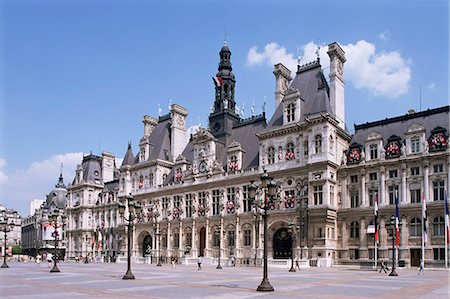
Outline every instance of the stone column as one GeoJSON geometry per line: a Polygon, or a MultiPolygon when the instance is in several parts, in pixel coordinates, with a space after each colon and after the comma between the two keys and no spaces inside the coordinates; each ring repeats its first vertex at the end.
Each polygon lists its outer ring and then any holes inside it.
{"type": "Polygon", "coordinates": [[[167,250],[167,255],[171,255],[172,246],[171,241],[171,223],[169,222],[167,222],[167,248],[166,246],[167,250]]]}
{"type": "Polygon", "coordinates": [[[345,175],[342,181],[341,190],[341,204],[343,208],[348,208],[350,207],[349,202],[350,202],[350,198],[348,192],[348,187],[347,189],[348,183],[347,175],[345,175]]]}
{"type": "Polygon", "coordinates": [[[406,165],[405,163],[402,163],[401,168],[402,173],[401,182],[401,203],[404,204],[406,203],[406,183],[407,176],[406,165]]]}
{"type": "Polygon", "coordinates": [[[385,189],[386,183],[386,175],[385,168],[383,165],[380,169],[380,191],[378,195],[378,205],[386,205],[386,187],[385,189]]]}
{"type": "Polygon", "coordinates": [[[197,248],[196,243],[195,241],[197,233],[196,226],[196,222],[197,221],[193,220],[192,227],[192,241],[191,239],[192,247],[191,245],[192,249],[192,251],[195,255],[197,248]]]}
{"type": "Polygon", "coordinates": [[[342,244],[342,248],[346,249],[347,247],[348,249],[348,238],[349,240],[347,225],[346,219],[344,218],[341,223],[341,232],[342,244]]]}
{"type": "Polygon", "coordinates": [[[241,247],[240,244],[240,240],[239,231],[240,221],[239,216],[236,216],[235,236],[235,251],[234,255],[237,257],[241,257],[240,256],[239,252],[241,247]]]}
{"type": "Polygon", "coordinates": [[[183,223],[184,222],[180,221],[179,228],[179,238],[178,243],[179,241],[179,245],[178,252],[179,250],[178,256],[182,256],[184,252],[184,247],[182,243],[183,237],[183,223]]]}
{"type": "Polygon", "coordinates": [[[359,236],[360,246],[359,244],[360,249],[365,249],[367,248],[366,239],[367,228],[366,227],[366,222],[364,218],[362,218],[360,222],[360,227],[359,236]]]}
{"type": "Polygon", "coordinates": [[[206,233],[205,240],[205,252],[209,254],[209,250],[210,246],[209,241],[210,243],[209,236],[209,230],[210,232],[209,224],[210,226],[209,221],[209,219],[206,219],[206,225],[205,229],[206,229],[205,235],[206,233]]]}
{"type": "Polygon", "coordinates": [[[365,171],[366,170],[362,169],[361,174],[361,206],[364,207],[369,206],[367,205],[366,194],[366,182],[365,171]]]}

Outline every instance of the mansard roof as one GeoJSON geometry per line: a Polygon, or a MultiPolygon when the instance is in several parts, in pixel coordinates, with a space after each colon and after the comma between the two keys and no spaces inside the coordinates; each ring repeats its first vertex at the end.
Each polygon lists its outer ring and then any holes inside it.
{"type": "Polygon", "coordinates": [[[450,106],[445,106],[437,108],[419,112],[409,113],[405,115],[372,122],[359,125],[355,125],[355,132],[352,138],[352,142],[363,144],[370,134],[377,133],[381,135],[385,144],[388,138],[393,135],[397,135],[403,140],[404,140],[409,129],[413,126],[421,125],[425,129],[425,133],[427,137],[429,136],[431,131],[438,126],[442,127],[449,131],[449,110],[450,106]]]}
{"type": "Polygon", "coordinates": [[[158,123],[148,138],[149,144],[150,142],[150,147],[149,160],[153,161],[157,159],[164,160],[169,160],[171,159],[170,155],[171,151],[171,140],[170,136],[171,126],[171,118],[169,114],[159,118],[158,123]]]}
{"type": "MultiPolygon", "coordinates": [[[[330,102],[329,93],[329,87],[321,68],[319,61],[314,61],[299,67],[295,77],[291,83],[290,88],[297,89],[300,91],[300,96],[302,100],[300,106],[301,112],[300,121],[304,120],[306,116],[323,112],[333,114],[330,102]]],[[[281,102],[277,108],[269,123],[268,128],[278,127],[283,125],[283,106],[281,102]]]]}

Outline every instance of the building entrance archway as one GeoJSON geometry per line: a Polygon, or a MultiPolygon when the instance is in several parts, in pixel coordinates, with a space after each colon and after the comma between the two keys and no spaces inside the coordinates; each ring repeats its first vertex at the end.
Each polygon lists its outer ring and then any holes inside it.
{"type": "Polygon", "coordinates": [[[292,246],[292,238],[287,229],[288,228],[279,228],[274,235],[273,240],[273,258],[276,259],[287,259],[291,258],[292,246]]]}
{"type": "Polygon", "coordinates": [[[145,256],[151,254],[153,247],[152,237],[149,235],[148,235],[144,238],[143,243],[143,256],[145,256]]]}
{"type": "Polygon", "coordinates": [[[199,247],[199,256],[204,256],[204,252],[206,245],[206,231],[205,227],[202,227],[200,230],[199,247]]]}

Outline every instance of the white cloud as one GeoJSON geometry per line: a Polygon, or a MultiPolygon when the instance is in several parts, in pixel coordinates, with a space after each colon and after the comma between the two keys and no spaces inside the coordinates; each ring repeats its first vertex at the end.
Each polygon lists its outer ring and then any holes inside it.
{"type": "Polygon", "coordinates": [[[386,29],[386,30],[380,33],[378,37],[379,37],[380,40],[384,41],[388,41],[390,36],[390,32],[389,29],[386,29]]]}
{"type": "Polygon", "coordinates": [[[15,209],[23,216],[27,215],[29,204],[32,199],[39,198],[45,198],[46,194],[50,192],[55,186],[58,181],[61,168],[61,163],[63,163],[63,177],[66,185],[72,182],[77,164],[81,164],[83,155],[80,151],[75,153],[68,153],[55,155],[42,161],[34,162],[26,169],[16,169],[8,172],[8,182],[4,186],[4,202],[7,207],[15,209]]]}
{"type": "MultiPolygon", "coordinates": [[[[355,44],[341,45],[346,54],[347,61],[345,65],[345,79],[351,83],[358,89],[366,89],[373,95],[390,97],[394,98],[408,92],[411,75],[411,70],[410,68],[411,60],[403,58],[400,52],[396,51],[386,52],[377,52],[375,45],[364,40],[360,40],[355,44]]],[[[280,46],[276,43],[270,43],[264,47],[264,52],[258,52],[256,47],[252,47],[249,51],[247,58],[247,66],[259,66],[265,64],[271,66],[280,62],[286,65],[291,71],[295,71],[297,63],[292,54],[287,53],[286,49],[280,46]]],[[[305,45],[301,46],[303,53],[301,62],[302,64],[313,61],[317,58],[316,54],[317,44],[311,41],[305,45]]],[[[327,74],[329,70],[329,59],[327,53],[327,46],[321,46],[319,53],[322,66],[327,74]]]]}
{"type": "Polygon", "coordinates": [[[428,84],[427,87],[428,90],[435,90],[436,88],[436,84],[433,82],[432,82],[428,84]]]}
{"type": "Polygon", "coordinates": [[[4,171],[3,169],[6,165],[6,160],[4,159],[0,159],[0,186],[6,184],[8,181],[8,177],[4,171]]]}
{"type": "Polygon", "coordinates": [[[186,130],[184,144],[183,148],[187,147],[186,146],[189,142],[191,135],[193,135],[200,129],[201,125],[202,124],[198,124],[196,125],[192,125],[186,130]]]}
{"type": "Polygon", "coordinates": [[[280,46],[276,43],[272,42],[265,46],[263,52],[258,52],[256,45],[250,49],[247,56],[247,66],[257,66],[265,64],[272,66],[278,63],[282,63],[291,70],[295,69],[297,62],[293,54],[287,52],[286,48],[280,46]]]}

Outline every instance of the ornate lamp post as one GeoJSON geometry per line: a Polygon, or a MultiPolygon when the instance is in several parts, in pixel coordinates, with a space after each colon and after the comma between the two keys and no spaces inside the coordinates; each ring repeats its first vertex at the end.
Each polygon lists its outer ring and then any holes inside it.
{"type": "MultiPolygon", "coordinates": [[[[392,238],[392,266],[391,271],[389,274],[389,276],[398,276],[397,272],[395,270],[396,259],[395,256],[395,218],[393,215],[388,222],[386,224],[386,229],[387,231],[390,227],[390,235],[392,238]]],[[[399,223],[399,227],[400,225],[402,223],[399,223]]]]}
{"type": "Polygon", "coordinates": [[[157,256],[157,265],[155,266],[162,266],[161,262],[160,245],[161,247],[160,240],[160,233],[158,223],[158,218],[160,215],[160,214],[155,203],[153,203],[150,208],[149,215],[148,215],[151,220],[153,221],[153,225],[155,233],[155,235],[157,238],[158,245],[157,256]]]}
{"type": "Polygon", "coordinates": [[[132,235],[133,223],[135,219],[137,219],[138,215],[141,213],[142,209],[141,204],[134,202],[134,198],[130,195],[126,196],[128,211],[128,219],[124,215],[126,207],[124,203],[119,203],[118,208],[119,208],[119,212],[122,218],[126,220],[128,223],[127,247],[128,254],[127,257],[127,271],[125,275],[121,278],[125,280],[131,279],[135,279],[135,278],[131,271],[131,247],[132,235]]]}
{"type": "MultiPolygon", "coordinates": [[[[291,220],[289,224],[289,226],[288,231],[291,237],[292,244],[291,253],[291,267],[289,270],[289,272],[296,272],[295,268],[294,267],[294,249],[295,233],[295,225],[293,221],[291,220]]],[[[297,226],[296,228],[298,231],[299,227],[299,226],[297,226]]]]}
{"type": "Polygon", "coordinates": [[[1,267],[2,268],[9,268],[9,267],[6,262],[7,250],[7,233],[11,231],[11,226],[7,223],[7,219],[6,219],[0,223],[1,229],[4,233],[4,250],[3,263],[1,267]]]}
{"type": "Polygon", "coordinates": [[[53,268],[49,271],[52,273],[59,273],[60,271],[57,266],[58,254],[58,220],[61,216],[61,221],[60,225],[61,229],[65,222],[66,217],[63,210],[58,208],[54,205],[51,205],[48,217],[50,222],[53,223],[54,231],[53,233],[54,237],[54,253],[53,257],[54,263],[53,268]]]}
{"type": "Polygon", "coordinates": [[[221,228],[220,230],[221,225],[219,223],[219,227],[216,228],[215,232],[216,236],[218,236],[219,245],[218,254],[218,264],[216,268],[217,269],[222,269],[220,262],[221,256],[221,228]]]}
{"type": "Polygon", "coordinates": [[[273,198],[276,194],[277,188],[276,182],[272,179],[264,168],[264,173],[260,176],[261,184],[259,187],[263,192],[263,202],[259,203],[254,200],[256,196],[256,192],[258,188],[253,182],[248,186],[249,198],[252,199],[257,207],[264,210],[263,219],[264,224],[263,233],[264,237],[263,260],[263,279],[260,285],[258,286],[257,291],[274,291],[273,287],[270,283],[268,279],[267,266],[267,227],[268,211],[270,207],[269,203],[273,198]]]}

